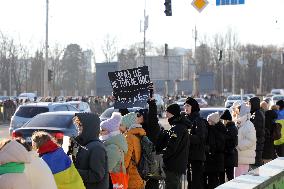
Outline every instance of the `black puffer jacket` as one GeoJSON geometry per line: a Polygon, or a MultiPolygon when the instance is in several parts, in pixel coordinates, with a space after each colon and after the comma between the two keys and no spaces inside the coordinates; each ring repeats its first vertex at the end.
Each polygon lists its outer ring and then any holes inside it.
{"type": "Polygon", "coordinates": [[[192,124],[191,125],[188,129],[190,129],[190,133],[189,140],[190,138],[189,155],[189,161],[194,160],[205,161],[206,158],[205,153],[205,148],[207,136],[208,135],[207,124],[208,124],[206,120],[201,118],[199,112],[194,112],[189,115],[185,115],[185,118],[189,120],[192,124]]]}
{"type": "Polygon", "coordinates": [[[211,173],[218,172],[223,172],[224,170],[224,159],[225,141],[226,127],[219,121],[217,124],[213,125],[208,125],[208,129],[207,148],[206,155],[205,168],[205,172],[211,173]]]}
{"type": "Polygon", "coordinates": [[[226,136],[225,146],[224,161],[225,167],[237,167],[238,165],[238,152],[236,148],[238,144],[238,130],[234,122],[231,121],[226,124],[226,131],[225,138],[226,136]]]}
{"type": "Polygon", "coordinates": [[[256,132],[257,141],[256,144],[256,150],[255,165],[258,166],[262,165],[263,164],[262,159],[262,155],[264,146],[265,138],[265,116],[263,111],[261,110],[260,109],[260,100],[258,97],[254,97],[250,99],[251,109],[251,118],[250,120],[254,125],[256,132]]]}
{"type": "Polygon", "coordinates": [[[95,114],[87,113],[78,113],[76,115],[82,123],[83,129],[82,133],[75,139],[81,146],[78,152],[76,157],[76,161],[75,165],[82,178],[85,185],[86,189],[108,189],[109,185],[109,179],[107,159],[107,155],[105,145],[98,139],[100,130],[100,121],[99,117],[95,114]]]}
{"type": "Polygon", "coordinates": [[[273,127],[275,123],[275,119],[277,119],[277,115],[276,111],[272,110],[269,110],[265,112],[265,140],[264,144],[263,153],[262,155],[263,159],[274,159],[275,157],[274,147],[273,132],[273,127]]]}
{"type": "Polygon", "coordinates": [[[161,131],[159,138],[157,142],[157,151],[163,151],[163,158],[165,169],[179,174],[185,174],[187,167],[188,162],[189,140],[189,135],[187,127],[188,127],[188,121],[183,118],[184,117],[179,116],[177,117],[173,117],[169,119],[169,122],[172,127],[169,131],[161,131]]]}

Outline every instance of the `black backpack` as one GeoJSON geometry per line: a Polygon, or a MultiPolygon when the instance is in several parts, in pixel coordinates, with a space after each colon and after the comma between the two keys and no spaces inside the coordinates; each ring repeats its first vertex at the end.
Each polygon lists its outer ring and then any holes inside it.
{"type": "Polygon", "coordinates": [[[150,178],[156,179],[160,179],[160,177],[163,177],[161,172],[162,172],[160,163],[155,152],[153,143],[151,142],[147,136],[143,136],[140,138],[141,148],[141,157],[139,162],[137,165],[134,160],[135,165],[136,164],[138,171],[140,175],[143,180],[147,180],[150,178]]]}

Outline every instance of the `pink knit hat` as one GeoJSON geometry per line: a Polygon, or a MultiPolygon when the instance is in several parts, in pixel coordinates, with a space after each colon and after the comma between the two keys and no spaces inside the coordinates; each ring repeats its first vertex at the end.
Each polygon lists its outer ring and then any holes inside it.
{"type": "Polygon", "coordinates": [[[118,112],[113,112],[111,118],[108,119],[100,123],[100,125],[101,129],[105,130],[109,132],[119,131],[119,127],[121,122],[122,117],[120,113],[118,112]]]}

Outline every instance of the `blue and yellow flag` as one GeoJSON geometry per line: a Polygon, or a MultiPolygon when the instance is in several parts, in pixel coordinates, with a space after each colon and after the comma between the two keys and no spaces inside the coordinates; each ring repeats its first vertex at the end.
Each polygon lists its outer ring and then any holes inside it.
{"type": "Polygon", "coordinates": [[[82,179],[80,175],[71,160],[65,153],[62,148],[58,148],[56,151],[48,153],[43,155],[42,158],[49,166],[54,176],[58,189],[85,189],[82,179]]]}

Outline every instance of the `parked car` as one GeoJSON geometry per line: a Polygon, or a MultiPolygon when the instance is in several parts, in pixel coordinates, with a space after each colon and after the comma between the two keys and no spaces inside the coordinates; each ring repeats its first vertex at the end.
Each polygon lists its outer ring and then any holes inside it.
{"type": "Polygon", "coordinates": [[[256,96],[255,94],[251,93],[247,94],[244,94],[244,96],[249,96],[247,97],[252,98],[256,96]]]}
{"type": "Polygon", "coordinates": [[[79,101],[69,101],[67,102],[77,108],[80,112],[91,112],[91,110],[89,104],[87,102],[79,101]]]}
{"type": "MultiPolygon", "coordinates": [[[[208,106],[208,104],[206,100],[202,98],[194,98],[198,103],[200,108],[203,108],[208,106]]],[[[187,98],[180,98],[180,99],[175,102],[175,103],[179,105],[181,109],[181,111],[184,111],[184,103],[185,103],[187,98]]]]}
{"type": "Polygon", "coordinates": [[[273,95],[284,95],[284,89],[272,89],[270,93],[273,95]]]}
{"type": "Polygon", "coordinates": [[[219,116],[220,115],[228,108],[220,107],[211,107],[213,108],[209,107],[211,108],[200,108],[200,112],[199,112],[201,117],[205,119],[207,119],[207,116],[212,113],[217,112],[219,112],[219,116]]]}
{"type": "Polygon", "coordinates": [[[225,103],[225,108],[230,108],[233,104],[234,102],[238,101],[242,101],[246,102],[249,101],[250,98],[247,96],[243,95],[241,99],[241,95],[232,95],[228,96],[228,97],[225,103]]]}
{"type": "Polygon", "coordinates": [[[67,103],[60,103],[44,102],[40,102],[38,103],[32,103],[19,106],[12,117],[11,118],[10,126],[9,131],[11,135],[13,131],[14,130],[18,128],[19,128],[25,124],[25,123],[38,114],[47,112],[62,111],[79,111],[78,109],[71,105],[67,103]]]}
{"type": "Polygon", "coordinates": [[[16,129],[12,132],[12,136],[13,138],[20,137],[24,138],[26,141],[30,143],[32,134],[36,131],[44,131],[49,133],[55,137],[60,144],[64,143],[63,142],[63,137],[66,136],[71,137],[75,137],[78,135],[78,131],[72,120],[75,115],[79,111],[60,111],[56,112],[48,112],[39,114],[34,117],[28,122],[24,124],[21,128],[16,129]]]}
{"type": "Polygon", "coordinates": [[[284,100],[284,95],[275,95],[271,97],[271,100],[269,104],[271,107],[271,105],[275,105],[277,101],[282,100],[284,100]]]}
{"type": "MultiPolygon", "coordinates": [[[[110,118],[113,112],[117,112],[119,111],[118,109],[114,109],[114,107],[109,107],[111,108],[107,108],[100,116],[100,120],[103,121],[110,118]]],[[[129,112],[134,112],[140,109],[143,109],[140,107],[134,107],[132,108],[127,108],[129,112]]]]}
{"type": "Polygon", "coordinates": [[[208,106],[208,104],[206,100],[202,98],[194,98],[198,103],[200,108],[204,108],[208,106]]]}

